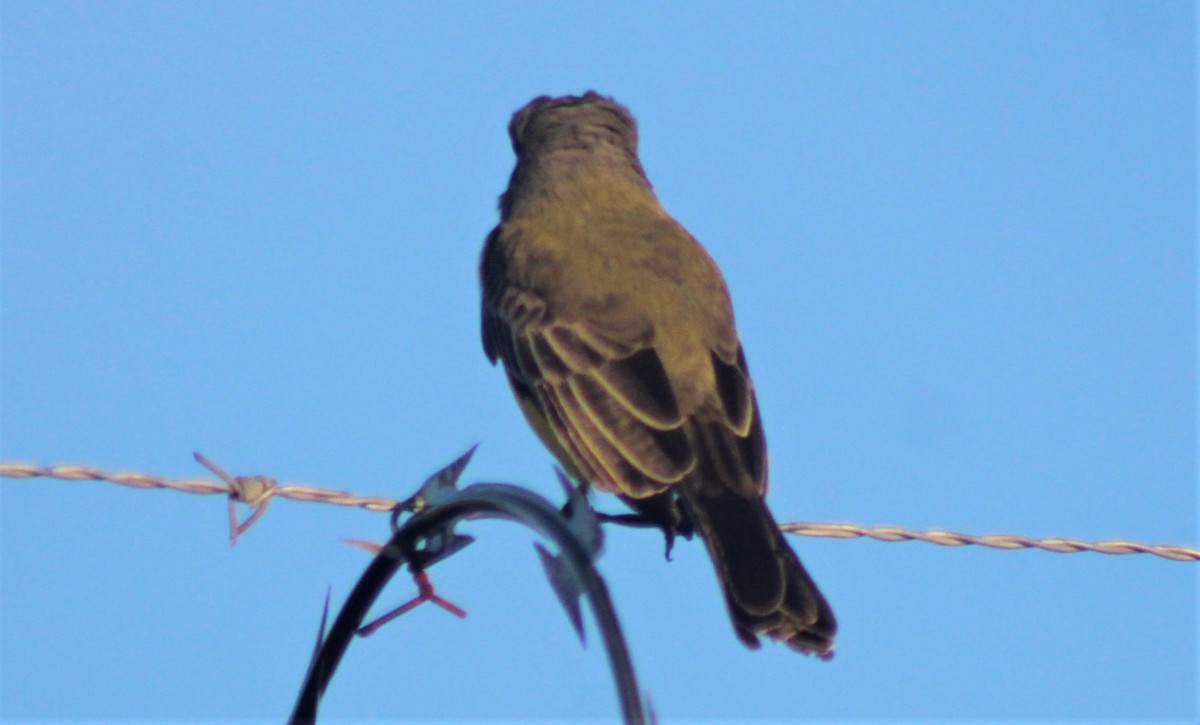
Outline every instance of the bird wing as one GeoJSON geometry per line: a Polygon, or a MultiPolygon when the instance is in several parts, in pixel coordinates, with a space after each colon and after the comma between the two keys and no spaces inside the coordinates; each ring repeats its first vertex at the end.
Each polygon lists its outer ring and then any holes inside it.
{"type": "MultiPolygon", "coordinates": [[[[538,292],[517,286],[507,272],[507,261],[496,243],[498,232],[494,232],[485,248],[481,270],[483,282],[482,334],[485,353],[492,362],[502,361],[518,401],[540,437],[568,469],[602,489],[639,499],[659,493],[682,480],[696,465],[693,418],[680,410],[671,381],[653,344],[653,332],[617,334],[588,319],[559,315],[538,292]]],[[[722,437],[734,446],[723,446],[737,461],[728,459],[730,469],[750,470],[751,475],[729,477],[761,493],[765,482],[765,447],[743,354],[739,347],[724,355],[711,352],[716,388],[716,410],[705,416],[734,435],[722,437]]]]}
{"type": "Polygon", "coordinates": [[[600,488],[638,498],[658,493],[682,479],[695,463],[685,425],[661,359],[651,345],[632,345],[615,339],[586,321],[555,318],[536,293],[509,289],[494,307],[484,305],[484,342],[490,359],[503,361],[512,386],[527,415],[545,439],[548,432],[553,438],[551,447],[563,462],[600,488]]]}

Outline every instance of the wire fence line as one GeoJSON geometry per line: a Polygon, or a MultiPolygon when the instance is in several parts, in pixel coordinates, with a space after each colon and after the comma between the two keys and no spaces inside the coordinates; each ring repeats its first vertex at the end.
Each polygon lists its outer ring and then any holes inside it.
{"type": "MultiPolygon", "coordinates": [[[[316,502],[383,512],[393,511],[400,502],[386,497],[357,495],[349,492],[299,484],[281,484],[267,476],[231,476],[222,481],[203,479],[169,479],[138,472],[108,472],[81,465],[42,466],[16,462],[0,462],[0,477],[17,479],[48,478],[70,481],[105,481],[139,489],[166,489],[195,494],[220,494],[256,506],[263,506],[270,498],[278,497],[305,502],[316,502]]],[[[1005,550],[1033,548],[1056,553],[1092,552],[1112,555],[1147,554],[1175,561],[1200,562],[1200,549],[1177,545],[1151,545],[1133,541],[1113,540],[1090,542],[1067,538],[1036,538],[1007,534],[974,535],[939,529],[917,531],[888,526],[871,527],[847,523],[811,522],[780,523],[780,530],[793,534],[822,538],[869,538],[885,542],[918,541],[944,546],[976,545],[1005,550]]]]}

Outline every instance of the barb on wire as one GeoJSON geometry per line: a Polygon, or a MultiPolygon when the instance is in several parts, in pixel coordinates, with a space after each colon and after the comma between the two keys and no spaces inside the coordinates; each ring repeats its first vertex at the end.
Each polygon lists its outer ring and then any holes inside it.
{"type": "MultiPolygon", "coordinates": [[[[1200,562],[1200,549],[1179,545],[1152,545],[1122,540],[1090,542],[1068,538],[1033,538],[1008,534],[975,535],[943,530],[916,531],[890,526],[868,527],[855,524],[794,522],[779,525],[782,531],[798,535],[826,538],[849,538],[868,537],[879,541],[894,542],[915,540],[945,546],[978,545],[1002,549],[1034,548],[1055,553],[1093,552],[1113,555],[1146,554],[1174,561],[1200,562]]],[[[106,472],[82,465],[63,465],[47,467],[14,462],[0,464],[0,477],[19,479],[45,477],[71,481],[102,480],[136,488],[159,488],[197,494],[232,494],[230,483],[198,479],[166,479],[142,473],[124,472],[106,472]]],[[[356,495],[348,492],[296,484],[276,485],[271,496],[306,502],[315,502],[360,508],[380,512],[394,512],[400,502],[385,497],[356,495]]]]}
{"type": "Polygon", "coordinates": [[[628,650],[605,584],[593,565],[602,548],[602,534],[598,521],[580,493],[559,473],[569,504],[561,510],[531,491],[507,484],[478,483],[459,489],[456,483],[475,448],[429,478],[418,492],[396,510],[412,515],[403,523],[394,522],[392,539],[382,547],[351,592],[330,629],[315,651],[289,723],[314,723],[318,702],[367,612],[392,576],[405,564],[415,574],[423,592],[414,602],[435,600],[424,570],[465,548],[473,539],[454,530],[461,521],[485,518],[500,518],[524,524],[554,543],[560,552],[553,556],[543,546],[536,547],[553,587],[581,638],[583,634],[578,600],[588,599],[607,651],[625,722],[641,724],[648,720],[628,650]]]}
{"type": "Polygon", "coordinates": [[[226,483],[229,487],[228,506],[230,545],[235,547],[238,537],[242,534],[262,516],[278,486],[274,479],[264,476],[232,476],[217,464],[197,451],[192,455],[202,465],[206,467],[226,483]],[[243,523],[237,523],[236,501],[242,501],[250,506],[252,512],[243,523]]]}

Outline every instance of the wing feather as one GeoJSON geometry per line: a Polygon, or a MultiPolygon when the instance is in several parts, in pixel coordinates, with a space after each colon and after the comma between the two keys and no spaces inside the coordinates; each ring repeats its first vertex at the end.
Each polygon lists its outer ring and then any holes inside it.
{"type": "Polygon", "coordinates": [[[481,272],[484,290],[482,325],[485,351],[493,361],[502,360],[527,416],[555,453],[565,459],[563,463],[601,488],[643,499],[677,484],[697,466],[696,446],[713,447],[708,465],[721,469],[721,479],[738,481],[736,487],[762,489],[765,484],[765,447],[753,389],[740,347],[711,352],[715,390],[711,404],[701,410],[681,411],[672,382],[653,343],[653,331],[648,328],[626,329],[600,326],[611,323],[559,315],[537,291],[522,287],[510,274],[508,262],[494,233],[485,249],[481,272]],[[700,431],[700,419],[727,428],[733,436],[700,431]]]}
{"type": "Polygon", "coordinates": [[[639,498],[659,493],[682,479],[696,464],[686,428],[665,370],[652,347],[617,340],[611,335],[582,323],[555,319],[535,294],[510,290],[499,291],[495,309],[485,301],[483,312],[485,351],[503,362],[517,391],[527,415],[537,414],[551,434],[558,445],[550,447],[568,457],[570,465],[600,488],[639,498]]]}

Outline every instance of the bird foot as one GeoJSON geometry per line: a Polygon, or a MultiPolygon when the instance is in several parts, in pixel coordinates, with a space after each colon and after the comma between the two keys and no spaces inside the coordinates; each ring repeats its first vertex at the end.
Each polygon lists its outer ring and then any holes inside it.
{"type": "MultiPolygon", "coordinates": [[[[665,560],[671,561],[671,554],[676,538],[676,531],[654,518],[641,513],[611,514],[596,512],[597,519],[602,523],[609,523],[636,528],[657,528],[664,535],[665,543],[665,560]]],[[[684,534],[685,538],[690,538],[690,531],[684,534]]]]}

